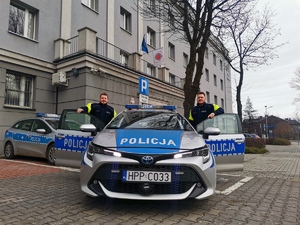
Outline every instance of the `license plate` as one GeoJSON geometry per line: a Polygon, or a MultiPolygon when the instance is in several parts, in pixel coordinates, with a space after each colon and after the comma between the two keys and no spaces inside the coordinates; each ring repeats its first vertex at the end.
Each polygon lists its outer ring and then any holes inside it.
{"type": "Polygon", "coordinates": [[[163,183],[167,182],[171,182],[171,172],[166,172],[148,171],[133,171],[123,170],[123,176],[122,180],[124,181],[137,182],[161,182],[163,183]]]}

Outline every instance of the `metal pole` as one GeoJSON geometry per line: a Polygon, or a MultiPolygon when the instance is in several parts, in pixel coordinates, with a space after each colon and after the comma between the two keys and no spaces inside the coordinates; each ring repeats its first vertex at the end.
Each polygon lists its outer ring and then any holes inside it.
{"type": "Polygon", "coordinates": [[[266,139],[268,139],[268,129],[267,116],[267,106],[265,106],[265,110],[266,124],[266,139]]]}

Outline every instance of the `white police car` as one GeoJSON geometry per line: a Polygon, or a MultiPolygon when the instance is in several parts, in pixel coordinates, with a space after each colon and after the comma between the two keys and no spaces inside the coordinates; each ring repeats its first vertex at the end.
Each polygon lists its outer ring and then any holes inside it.
{"type": "Polygon", "coordinates": [[[55,135],[59,120],[59,115],[55,114],[36,113],[36,117],[32,118],[22,119],[18,121],[11,127],[5,132],[4,143],[4,155],[6,159],[11,159],[18,155],[23,156],[30,156],[35,157],[46,158],[52,166],[55,162],[55,152],[54,141],[55,135]]]}
{"type": "MultiPolygon", "coordinates": [[[[216,166],[220,171],[231,170],[242,170],[245,145],[243,135],[236,134],[242,130],[235,114],[224,114],[198,125],[197,131],[203,135],[198,134],[184,117],[175,111],[175,107],[171,106],[156,107],[145,105],[141,106],[135,105],[127,105],[128,109],[123,111],[115,118],[100,132],[94,138],[88,145],[83,157],[80,176],[81,190],[89,196],[107,196],[113,198],[148,200],[176,200],[190,198],[203,199],[214,194],[216,186],[216,166]],[[216,140],[220,133],[222,140],[216,140]],[[227,136],[226,132],[232,133],[227,136]]],[[[80,130],[90,132],[95,132],[96,127],[92,125],[83,125],[80,130]]]]}

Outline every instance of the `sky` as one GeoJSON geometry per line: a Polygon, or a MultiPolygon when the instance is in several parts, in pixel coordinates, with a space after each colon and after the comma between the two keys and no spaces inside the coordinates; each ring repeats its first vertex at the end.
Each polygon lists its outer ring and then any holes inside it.
{"type": "MultiPolygon", "coordinates": [[[[276,50],[277,58],[269,61],[269,65],[260,66],[252,70],[245,71],[241,95],[242,99],[243,111],[246,104],[246,101],[248,97],[252,103],[253,108],[256,112],[257,116],[264,116],[266,112],[266,105],[267,107],[267,114],[276,116],[283,119],[288,118],[292,119],[296,117],[297,109],[296,105],[292,103],[296,97],[300,94],[300,90],[298,91],[290,87],[290,82],[295,76],[295,71],[300,65],[300,0],[259,0],[259,11],[267,2],[277,15],[272,20],[276,27],[276,28],[281,30],[281,35],[276,40],[277,44],[288,42],[288,43],[276,50]]],[[[233,92],[233,112],[237,112],[235,97],[235,89],[233,92]]],[[[236,81],[233,80],[232,85],[234,90],[236,85],[236,81]]]]}

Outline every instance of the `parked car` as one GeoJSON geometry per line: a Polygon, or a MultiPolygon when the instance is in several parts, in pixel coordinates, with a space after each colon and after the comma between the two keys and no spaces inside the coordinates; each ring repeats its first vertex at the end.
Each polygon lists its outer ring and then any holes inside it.
{"type": "Polygon", "coordinates": [[[14,158],[19,155],[22,156],[28,156],[44,158],[48,160],[49,164],[54,165],[55,161],[55,152],[54,141],[57,127],[58,127],[59,118],[60,116],[56,114],[37,113],[35,118],[30,118],[22,119],[18,121],[7,130],[6,129],[4,140],[4,154],[5,158],[10,159],[14,158]]]}
{"type": "Polygon", "coordinates": [[[254,138],[256,139],[261,138],[256,134],[244,133],[245,138],[254,138]]]}

